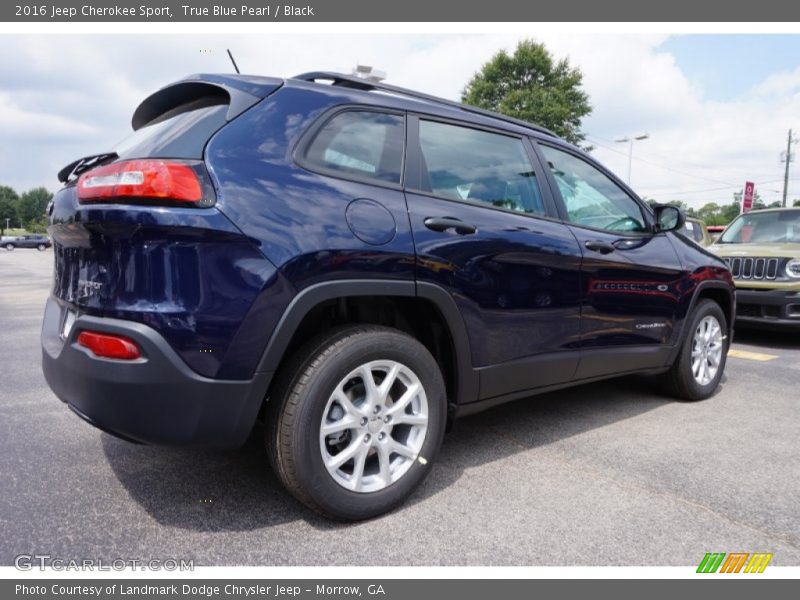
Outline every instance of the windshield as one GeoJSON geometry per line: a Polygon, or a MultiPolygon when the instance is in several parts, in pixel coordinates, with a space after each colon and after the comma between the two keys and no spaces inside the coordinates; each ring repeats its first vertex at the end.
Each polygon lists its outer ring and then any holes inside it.
{"type": "Polygon", "coordinates": [[[771,211],[765,212],[755,211],[739,216],[722,235],[719,243],[800,243],[800,210],[788,210],[786,211],[771,211]]]}

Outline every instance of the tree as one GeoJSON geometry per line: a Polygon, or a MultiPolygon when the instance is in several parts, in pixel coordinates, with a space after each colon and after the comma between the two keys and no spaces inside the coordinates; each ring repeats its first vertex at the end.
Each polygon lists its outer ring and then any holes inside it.
{"type": "Polygon", "coordinates": [[[462,94],[462,101],[467,104],[490,110],[544,126],[574,144],[578,144],[586,138],[580,130],[581,120],[592,111],[588,96],[582,89],[582,72],[577,68],[572,68],[567,58],[556,61],[543,44],[530,40],[522,40],[512,56],[503,50],[494,55],[468,83],[462,94]]]}
{"type": "Polygon", "coordinates": [[[45,225],[45,211],[48,204],[52,198],[52,194],[44,187],[37,187],[22,194],[17,203],[17,215],[18,219],[27,230],[33,232],[43,232],[45,225]]]}
{"type": "Polygon", "coordinates": [[[741,203],[734,198],[734,202],[721,208],[721,212],[720,217],[723,222],[718,224],[726,225],[734,219],[740,214],[741,210],[741,203]]]}
{"type": "Polygon", "coordinates": [[[699,218],[708,224],[715,224],[720,212],[720,205],[714,202],[710,202],[701,207],[697,212],[698,218],[699,218]]]}
{"type": "Polygon", "coordinates": [[[13,188],[6,186],[0,186],[0,235],[4,235],[6,227],[7,219],[9,219],[12,226],[16,223],[17,217],[16,212],[17,204],[19,197],[17,193],[13,188]]]}

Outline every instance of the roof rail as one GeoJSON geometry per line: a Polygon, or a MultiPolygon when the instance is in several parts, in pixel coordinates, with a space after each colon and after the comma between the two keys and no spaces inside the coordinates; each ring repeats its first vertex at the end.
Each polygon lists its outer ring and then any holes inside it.
{"type": "Polygon", "coordinates": [[[542,133],[557,138],[557,134],[546,128],[516,118],[431,95],[392,85],[379,82],[375,82],[353,76],[335,72],[316,71],[296,75],[291,79],[313,82],[320,80],[329,80],[334,85],[368,91],[378,90],[446,106],[467,112],[500,120],[542,133]]]}

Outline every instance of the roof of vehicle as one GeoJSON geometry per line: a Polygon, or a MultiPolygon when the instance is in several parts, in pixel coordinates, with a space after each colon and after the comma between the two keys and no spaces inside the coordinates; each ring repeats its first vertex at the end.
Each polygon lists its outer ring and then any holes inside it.
{"type": "Polygon", "coordinates": [[[256,96],[262,96],[267,94],[274,90],[275,84],[281,82],[283,78],[279,78],[257,75],[235,74],[225,74],[200,73],[187,76],[183,80],[171,84],[165,87],[169,87],[175,83],[196,82],[201,82],[215,84],[227,89],[233,89],[256,96]]]}
{"type": "Polygon", "coordinates": [[[792,211],[800,211],[800,207],[776,207],[774,208],[767,208],[751,210],[746,214],[759,213],[783,212],[792,211]]]}
{"type": "Polygon", "coordinates": [[[523,135],[536,135],[566,144],[553,132],[543,127],[505,115],[405,88],[383,83],[369,81],[358,77],[334,72],[319,71],[302,74],[282,80],[270,77],[238,74],[194,74],[161,89],[142,102],[133,119],[135,129],[147,122],[151,116],[145,108],[150,109],[154,98],[162,96],[164,91],[177,86],[187,86],[193,84],[208,84],[219,87],[230,93],[234,91],[251,97],[263,97],[275,89],[276,81],[290,87],[304,87],[322,92],[327,91],[344,97],[350,102],[367,104],[400,110],[416,111],[459,120],[467,120],[475,124],[503,129],[523,135]]]}
{"type": "Polygon", "coordinates": [[[503,122],[504,125],[512,125],[528,132],[532,131],[545,136],[559,139],[555,133],[541,126],[512,117],[477,107],[446,99],[410,89],[379,82],[367,80],[356,76],[333,72],[318,71],[306,73],[294,76],[290,79],[315,83],[322,81],[330,82],[329,85],[364,92],[368,95],[372,95],[376,92],[380,93],[382,97],[393,96],[409,101],[414,105],[422,104],[428,107],[445,108],[462,119],[466,113],[472,118],[476,116],[503,122]]]}

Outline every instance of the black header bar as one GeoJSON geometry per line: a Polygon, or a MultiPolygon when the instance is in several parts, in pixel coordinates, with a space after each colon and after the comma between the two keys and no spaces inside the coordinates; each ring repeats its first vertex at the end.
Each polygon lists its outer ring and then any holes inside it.
{"type": "Polygon", "coordinates": [[[800,3],[787,0],[680,0],[658,1],[628,0],[569,0],[558,2],[535,0],[316,0],[286,3],[252,0],[117,0],[58,0],[54,2],[18,0],[0,4],[0,20],[7,22],[277,22],[281,21],[354,22],[782,22],[800,22],[800,3]]]}

